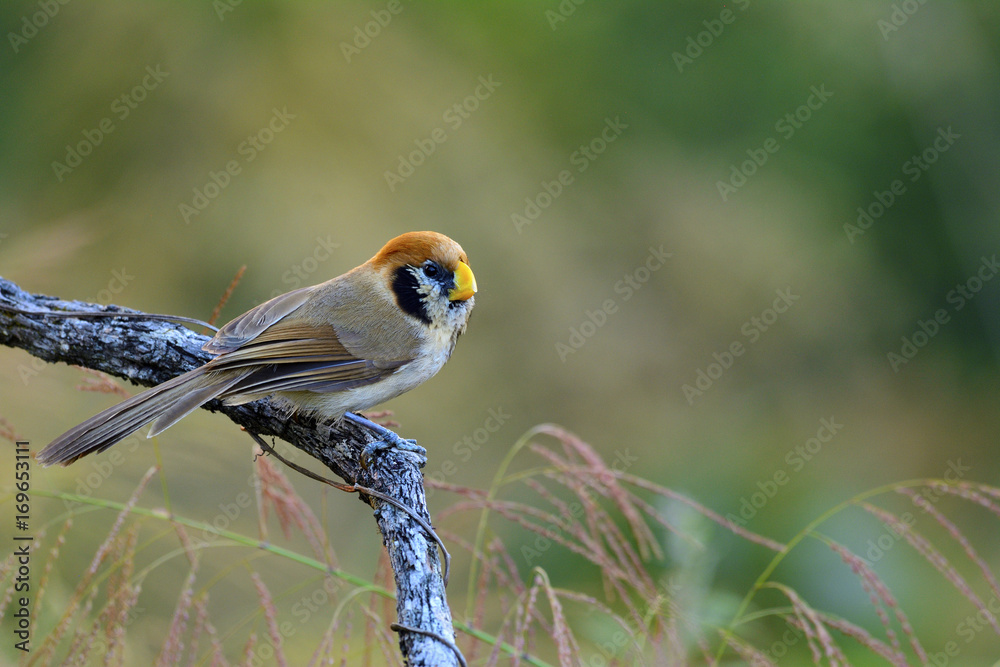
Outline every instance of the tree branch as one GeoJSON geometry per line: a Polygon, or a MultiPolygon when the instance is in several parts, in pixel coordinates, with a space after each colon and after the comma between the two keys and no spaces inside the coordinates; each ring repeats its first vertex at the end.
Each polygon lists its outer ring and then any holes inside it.
{"type": "MultiPolygon", "coordinates": [[[[27,293],[11,282],[0,277],[0,345],[19,348],[45,361],[72,364],[97,370],[146,386],[153,386],[204,364],[213,356],[200,349],[208,338],[177,324],[133,318],[100,317],[90,318],[56,317],[15,313],[3,307],[42,313],[66,311],[141,313],[116,306],[105,306],[27,293]]],[[[320,423],[307,414],[288,419],[285,412],[266,399],[239,406],[228,406],[213,400],[202,407],[213,412],[221,412],[251,432],[280,438],[320,461],[345,482],[369,487],[400,501],[429,523],[422,477],[414,456],[402,451],[384,450],[362,463],[362,453],[374,437],[346,419],[334,424],[320,423]]],[[[453,648],[454,633],[435,542],[404,512],[388,503],[368,497],[380,532],[389,554],[395,577],[401,653],[409,666],[459,665],[459,659],[453,648]],[[450,647],[435,636],[453,643],[450,647]]]]}

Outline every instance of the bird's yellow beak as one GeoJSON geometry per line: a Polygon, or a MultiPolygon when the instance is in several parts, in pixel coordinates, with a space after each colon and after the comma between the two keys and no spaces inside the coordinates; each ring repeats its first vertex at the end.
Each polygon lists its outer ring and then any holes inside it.
{"type": "Polygon", "coordinates": [[[466,263],[459,261],[454,276],[455,287],[449,291],[449,300],[454,301],[463,301],[468,299],[476,293],[477,289],[476,281],[473,273],[471,269],[466,263]]]}

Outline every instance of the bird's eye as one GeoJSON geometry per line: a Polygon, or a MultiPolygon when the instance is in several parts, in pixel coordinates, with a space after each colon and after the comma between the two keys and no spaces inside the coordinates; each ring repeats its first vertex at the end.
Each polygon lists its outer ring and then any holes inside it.
{"type": "Polygon", "coordinates": [[[425,275],[429,278],[433,278],[437,277],[440,273],[440,267],[435,263],[431,262],[427,262],[423,267],[423,271],[425,275]]]}

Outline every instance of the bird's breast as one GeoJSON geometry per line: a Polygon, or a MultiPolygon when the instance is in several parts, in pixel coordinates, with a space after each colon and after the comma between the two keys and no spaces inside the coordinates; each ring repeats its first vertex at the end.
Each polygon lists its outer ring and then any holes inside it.
{"type": "Polygon", "coordinates": [[[341,391],[328,393],[296,392],[295,402],[306,409],[318,412],[325,417],[341,417],[345,412],[365,410],[390,400],[418,386],[438,373],[449,358],[457,340],[458,332],[440,327],[428,327],[423,330],[422,340],[412,361],[402,365],[392,373],[373,383],[341,391]]]}

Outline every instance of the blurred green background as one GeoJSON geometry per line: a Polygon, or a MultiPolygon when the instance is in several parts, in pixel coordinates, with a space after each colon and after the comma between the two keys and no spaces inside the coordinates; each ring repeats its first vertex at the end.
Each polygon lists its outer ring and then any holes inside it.
{"type": "MultiPolygon", "coordinates": [[[[206,318],[241,264],[249,268],[222,314],[223,322],[275,294],[328,279],[366,260],[391,236],[418,228],[441,231],[463,244],[481,287],[471,324],[446,369],[428,385],[390,403],[403,433],[429,448],[428,476],[483,489],[516,437],[538,422],[558,422],[634,472],[746,520],[748,528],[783,541],[834,504],[881,484],[961,470],[961,478],[999,485],[1000,280],[991,280],[1000,246],[1000,12],[995,2],[828,2],[412,3],[306,2],[222,2],[73,2],[40,19],[43,2],[5,2],[0,12],[0,274],[31,291],[206,318]],[[492,410],[509,416],[476,449],[458,444],[487,426],[492,410]],[[841,425],[827,442],[813,442],[825,419],[841,425]],[[747,509],[757,491],[770,496],[760,508],[747,509]]],[[[250,475],[249,440],[224,419],[200,411],[158,438],[178,513],[209,521],[250,475]]],[[[111,403],[112,396],[76,391],[80,371],[35,363],[21,351],[2,349],[0,413],[37,447],[111,403]]],[[[955,628],[974,609],[919,560],[898,548],[876,564],[910,610],[930,652],[958,639],[962,664],[983,664],[1000,653],[1000,639],[986,631],[965,642],[955,628]]],[[[818,604],[878,625],[854,576],[831,555],[816,549],[784,574],[818,604]]],[[[370,578],[380,545],[364,505],[331,495],[325,518],[344,568],[370,578]]],[[[770,557],[760,549],[715,531],[713,588],[742,596],[770,557]]],[[[996,570],[1000,563],[996,518],[944,498],[939,505],[954,516],[996,570]]],[[[155,457],[145,441],[93,495],[124,500],[155,457]]],[[[862,553],[886,528],[860,513],[845,515],[837,537],[862,553]]],[[[73,491],[101,458],[63,470],[35,470],[35,486],[73,491]]],[[[148,595],[164,595],[163,619],[153,599],[143,629],[154,646],[175,600],[149,583],[148,595]]],[[[554,551],[543,563],[562,586],[593,575],[566,571],[554,551]]],[[[77,544],[65,552],[85,563],[95,546],[77,544]]],[[[320,491],[298,479],[296,485],[318,509],[320,491]]],[[[432,512],[455,501],[440,491],[431,496],[432,512]]],[[[253,535],[253,517],[238,526],[253,535]]]]}

